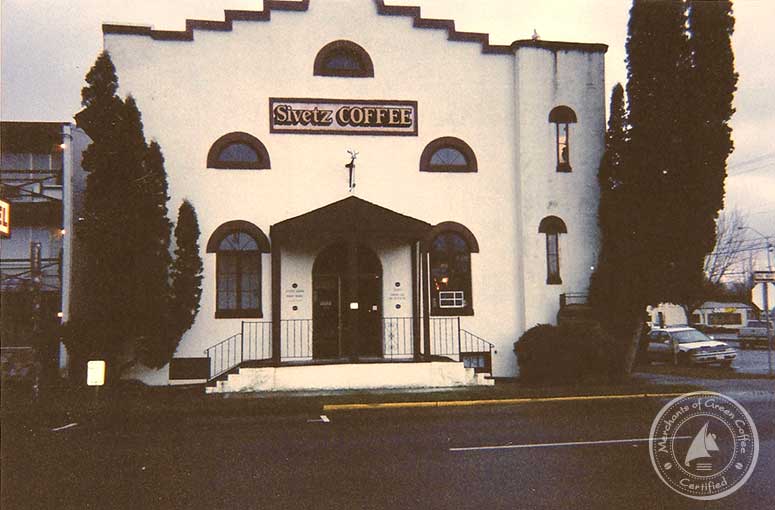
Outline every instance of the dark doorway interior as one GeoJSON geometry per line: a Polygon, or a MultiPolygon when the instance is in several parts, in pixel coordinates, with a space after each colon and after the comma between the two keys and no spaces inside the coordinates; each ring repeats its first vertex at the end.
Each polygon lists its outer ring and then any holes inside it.
{"type": "Polygon", "coordinates": [[[313,267],[313,357],[317,359],[338,358],[352,355],[372,357],[382,356],[381,316],[382,312],[382,267],[378,257],[371,249],[360,245],[357,250],[358,267],[357,278],[358,310],[354,311],[350,310],[350,303],[347,296],[347,245],[339,242],[327,248],[319,254],[313,267]],[[349,346],[347,331],[352,325],[348,321],[357,321],[357,347],[349,346]]]}

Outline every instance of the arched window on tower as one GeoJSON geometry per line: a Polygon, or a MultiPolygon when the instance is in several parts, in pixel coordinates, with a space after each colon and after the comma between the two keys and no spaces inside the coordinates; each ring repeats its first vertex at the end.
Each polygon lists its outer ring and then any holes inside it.
{"type": "Polygon", "coordinates": [[[555,149],[557,161],[556,172],[572,172],[570,160],[570,124],[578,122],[575,112],[567,106],[561,105],[552,109],[549,115],[549,122],[555,124],[556,138],[556,145],[555,149]]]}
{"type": "Polygon", "coordinates": [[[540,223],[538,231],[546,235],[546,240],[547,284],[553,285],[562,283],[560,272],[560,261],[559,234],[563,233],[567,233],[567,228],[563,220],[556,216],[549,216],[542,219],[540,223]]]}

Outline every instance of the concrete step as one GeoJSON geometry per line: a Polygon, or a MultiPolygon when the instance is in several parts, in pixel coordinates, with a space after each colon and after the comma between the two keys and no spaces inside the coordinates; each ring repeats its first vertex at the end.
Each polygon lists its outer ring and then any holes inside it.
{"type": "Polygon", "coordinates": [[[494,379],[488,379],[488,374],[481,373],[477,374],[473,368],[465,368],[461,362],[420,362],[414,363],[345,364],[268,367],[241,368],[223,380],[216,381],[214,386],[206,387],[207,393],[336,390],[361,389],[442,388],[474,386],[489,386],[494,384],[494,379]]]}

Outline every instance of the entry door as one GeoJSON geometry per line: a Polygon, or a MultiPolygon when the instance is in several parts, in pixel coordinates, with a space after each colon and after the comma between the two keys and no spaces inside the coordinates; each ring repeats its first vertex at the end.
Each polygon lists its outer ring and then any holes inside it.
{"type": "Polygon", "coordinates": [[[359,275],[359,308],[358,313],[360,340],[359,350],[361,356],[378,357],[383,356],[382,339],[382,322],[381,318],[382,312],[381,307],[382,303],[381,296],[382,281],[380,276],[375,274],[359,275]]]}
{"type": "Polygon", "coordinates": [[[341,335],[340,322],[340,278],[336,275],[317,275],[315,278],[313,302],[313,319],[314,329],[313,358],[336,358],[340,356],[340,341],[341,335]]]}

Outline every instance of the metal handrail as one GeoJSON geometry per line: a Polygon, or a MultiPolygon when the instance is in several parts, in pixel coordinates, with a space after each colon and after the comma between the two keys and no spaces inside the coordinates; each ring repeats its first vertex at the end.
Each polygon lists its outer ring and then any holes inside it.
{"type": "MultiPolygon", "coordinates": [[[[248,361],[267,361],[272,359],[272,321],[241,321],[241,332],[221,341],[204,351],[206,356],[210,358],[211,380],[216,378],[248,361]]],[[[490,371],[494,344],[471,332],[461,328],[461,317],[431,317],[429,331],[431,350],[425,356],[436,356],[449,358],[466,363],[480,371],[490,371]]],[[[413,317],[382,317],[381,323],[383,342],[383,358],[390,360],[406,360],[415,356],[415,328],[420,319],[413,317]]],[[[281,323],[281,360],[313,359],[313,319],[283,319],[281,323]]]]}
{"type": "Polygon", "coordinates": [[[210,379],[216,378],[232,369],[240,364],[242,353],[242,333],[238,333],[218,343],[204,351],[205,355],[210,359],[210,379]]]}
{"type": "Polygon", "coordinates": [[[477,335],[466,330],[461,330],[462,340],[461,338],[461,343],[464,348],[461,352],[492,352],[495,346],[494,344],[477,335]]]}

